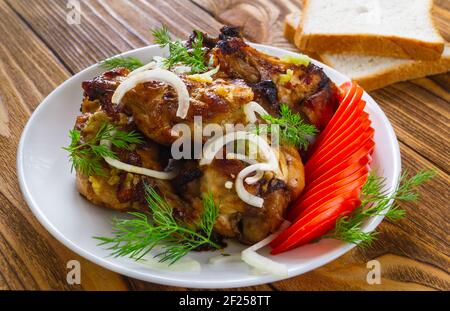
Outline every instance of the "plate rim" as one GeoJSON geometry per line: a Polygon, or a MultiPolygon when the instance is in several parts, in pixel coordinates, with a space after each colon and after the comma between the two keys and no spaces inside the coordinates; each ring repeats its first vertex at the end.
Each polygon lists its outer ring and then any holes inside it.
{"type": "MultiPolygon", "coordinates": [[[[238,288],[238,287],[259,285],[292,278],[322,266],[338,258],[354,248],[357,244],[343,243],[342,247],[336,249],[327,255],[327,259],[319,260],[309,265],[309,270],[297,272],[294,270],[288,277],[284,277],[269,275],[262,275],[258,278],[238,281],[234,280],[191,280],[187,281],[174,278],[164,278],[160,276],[136,271],[133,269],[120,264],[120,262],[115,263],[108,261],[103,258],[84,249],[71,241],[62,233],[58,230],[44,214],[35,201],[25,181],[23,162],[23,152],[25,139],[27,136],[34,118],[41,113],[49,99],[54,96],[78,75],[94,69],[99,64],[94,64],[74,74],[59,85],[49,94],[44,98],[31,115],[23,129],[17,149],[16,165],[19,187],[28,206],[37,219],[50,234],[67,248],[86,259],[102,267],[123,275],[135,278],[143,281],[156,283],[164,285],[197,288],[238,288]]],[[[369,97],[375,105],[373,107],[381,118],[392,138],[395,156],[393,160],[394,170],[398,171],[389,190],[390,193],[398,184],[401,171],[401,155],[398,140],[392,125],[382,109],[374,99],[364,90],[364,96],[369,97]]],[[[273,50],[279,53],[289,54],[293,55],[297,53],[285,49],[268,45],[250,43],[250,45],[260,50],[273,50]]],[[[372,231],[381,223],[384,218],[384,214],[374,217],[366,226],[365,231],[372,231]]],[[[150,45],[118,54],[112,57],[131,55],[147,49],[160,48],[156,45],[150,45]]],[[[328,70],[336,72],[348,80],[350,80],[346,75],[314,59],[314,63],[328,70]]],[[[389,204],[391,207],[392,201],[389,204]]]]}

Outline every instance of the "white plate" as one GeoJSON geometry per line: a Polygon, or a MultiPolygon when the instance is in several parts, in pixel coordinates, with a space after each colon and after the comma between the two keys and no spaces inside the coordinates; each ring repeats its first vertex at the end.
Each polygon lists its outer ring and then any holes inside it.
{"type": "MultiPolygon", "coordinates": [[[[230,263],[218,266],[208,265],[208,258],[218,256],[218,252],[190,253],[189,257],[201,262],[201,271],[173,271],[136,262],[128,258],[116,258],[109,256],[108,250],[98,246],[92,236],[108,236],[111,232],[111,218],[118,213],[94,206],[78,194],[75,184],[75,175],[71,173],[67,155],[60,147],[69,145],[68,131],[72,128],[79,111],[82,95],[81,83],[101,73],[101,69],[94,65],[77,74],[63,83],[46,98],[33,113],[23,132],[18,149],[17,162],[18,175],[21,189],[26,200],[32,211],[48,231],[62,243],[75,252],[93,262],[106,268],[131,277],[160,284],[197,288],[226,288],[255,285],[276,281],[284,278],[266,274],[258,274],[243,263],[230,263]]],[[[370,115],[375,132],[376,145],[372,167],[385,176],[389,191],[393,191],[398,182],[401,166],[399,147],[393,128],[383,112],[373,99],[366,92],[363,97],[367,103],[366,110],[370,115]]],[[[320,242],[304,246],[276,256],[277,261],[288,264],[288,277],[299,275],[321,266],[337,258],[352,249],[354,245],[334,240],[321,240],[320,242]]],[[[123,56],[134,56],[144,61],[150,61],[153,55],[161,55],[162,51],[155,45],[124,53],[123,56]]],[[[321,63],[313,61],[323,68],[328,76],[338,85],[350,79],[321,63]]],[[[267,53],[278,56],[295,53],[276,48],[254,44],[255,47],[267,53]]],[[[370,220],[365,226],[366,231],[374,230],[384,217],[380,216],[370,220]]],[[[225,252],[233,252],[244,247],[233,243],[225,252]]]]}

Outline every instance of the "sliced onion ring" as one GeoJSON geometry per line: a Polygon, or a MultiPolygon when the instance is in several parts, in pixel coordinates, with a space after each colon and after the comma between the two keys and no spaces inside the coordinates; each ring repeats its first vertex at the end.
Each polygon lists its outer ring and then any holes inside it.
{"type": "MultiPolygon", "coordinates": [[[[255,160],[249,158],[242,154],[236,153],[228,153],[226,156],[227,159],[233,159],[240,160],[249,164],[254,164],[259,163],[255,160]]],[[[264,172],[258,170],[254,176],[248,177],[245,180],[246,183],[250,185],[255,183],[257,182],[264,176],[264,172]]]]}
{"type": "Polygon", "coordinates": [[[262,208],[264,203],[264,199],[260,197],[254,195],[250,193],[246,190],[243,182],[245,177],[251,173],[258,171],[273,171],[273,168],[267,163],[258,163],[249,166],[240,171],[236,178],[235,186],[237,194],[241,200],[250,205],[260,208],[262,208]]]}
{"type": "Polygon", "coordinates": [[[156,62],[153,61],[149,63],[130,72],[127,77],[128,78],[140,72],[141,72],[152,69],[156,68],[157,65],[156,62]]]}
{"type": "Polygon", "coordinates": [[[280,234],[280,232],[287,228],[291,223],[287,221],[284,221],[278,230],[261,241],[246,249],[242,251],[241,255],[241,259],[245,262],[250,266],[258,270],[263,272],[267,272],[275,275],[284,276],[288,276],[288,270],[286,265],[278,262],[276,262],[267,257],[260,255],[256,251],[266,246],[280,234]]]}
{"type": "Polygon", "coordinates": [[[270,115],[269,114],[261,105],[254,101],[252,101],[243,106],[244,112],[249,123],[255,123],[257,120],[256,113],[257,113],[262,116],[270,115]]]}
{"type": "MultiPolygon", "coordinates": [[[[172,179],[177,176],[178,172],[177,170],[173,170],[169,172],[158,171],[149,169],[128,164],[112,158],[108,157],[104,157],[104,160],[111,166],[121,170],[136,174],[143,175],[159,179],[168,180],[172,179]]],[[[111,142],[108,140],[103,140],[99,143],[111,149],[111,142]]]]}
{"type": "Polygon", "coordinates": [[[201,165],[207,165],[211,163],[216,155],[223,147],[225,145],[233,141],[240,140],[247,140],[256,145],[264,159],[270,166],[273,171],[277,173],[279,172],[279,167],[277,158],[273,150],[270,146],[266,140],[256,134],[244,131],[238,131],[234,132],[230,132],[223,136],[219,137],[207,142],[204,147],[203,156],[199,163],[201,165]]]}
{"type": "Polygon", "coordinates": [[[178,95],[178,108],[176,116],[182,118],[182,119],[186,118],[189,108],[189,94],[186,86],[182,80],[175,74],[169,71],[164,69],[157,68],[152,70],[140,72],[137,73],[123,81],[115,91],[113,95],[111,100],[113,104],[119,104],[121,100],[126,93],[134,88],[139,84],[152,81],[160,81],[166,83],[174,88],[178,95]]]}

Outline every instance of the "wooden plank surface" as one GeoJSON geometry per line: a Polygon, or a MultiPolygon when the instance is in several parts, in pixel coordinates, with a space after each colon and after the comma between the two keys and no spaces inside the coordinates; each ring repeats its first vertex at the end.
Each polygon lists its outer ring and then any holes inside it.
{"type": "MultiPolygon", "coordinates": [[[[29,1],[25,0],[0,0],[0,35],[2,39],[0,46],[0,75],[4,78],[0,90],[0,289],[42,289],[187,290],[143,282],[113,273],[87,261],[70,251],[50,236],[36,220],[20,195],[14,163],[20,134],[29,116],[44,97],[69,76],[98,61],[121,52],[151,44],[150,28],[164,24],[177,36],[184,37],[195,28],[215,35],[224,23],[242,26],[248,40],[295,50],[282,36],[282,23],[285,15],[299,8],[301,2],[294,0],[222,0],[171,0],[167,1],[141,0],[81,0],[81,25],[69,25],[66,21],[66,0],[29,1]],[[82,267],[82,284],[74,286],[66,283],[66,262],[71,259],[80,260],[82,267]]],[[[300,276],[271,284],[244,288],[250,290],[359,290],[363,289],[382,290],[414,289],[423,290],[450,290],[449,204],[449,121],[450,77],[448,73],[407,82],[399,83],[371,93],[392,122],[400,142],[403,166],[413,172],[425,168],[433,168],[438,176],[420,189],[421,202],[402,205],[409,211],[407,217],[396,224],[385,221],[380,225],[380,238],[371,248],[363,249],[357,248],[330,264],[300,276]],[[382,285],[368,285],[366,281],[366,263],[373,259],[379,260],[382,268],[382,285]]],[[[434,10],[435,20],[446,40],[450,40],[450,17],[448,1],[438,0],[434,10]]]]}

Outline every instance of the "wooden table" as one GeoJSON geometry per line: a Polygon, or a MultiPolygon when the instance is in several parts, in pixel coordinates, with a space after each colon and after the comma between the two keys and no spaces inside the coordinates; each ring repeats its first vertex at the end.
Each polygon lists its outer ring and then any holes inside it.
{"type": "MultiPolygon", "coordinates": [[[[0,211],[0,288],[7,289],[163,290],[188,290],[143,282],[108,271],[76,255],[54,239],[37,221],[22,198],[18,185],[15,164],[17,145],[23,128],[32,112],[49,93],[67,78],[88,66],[117,53],[152,44],[149,29],[164,24],[176,35],[183,38],[196,28],[214,35],[224,23],[242,25],[249,40],[294,49],[282,36],[282,23],[285,15],[299,7],[298,0],[216,0],[85,0],[81,1],[81,25],[71,25],[66,22],[68,0],[0,0],[0,211]],[[66,262],[74,258],[81,262],[82,276],[81,285],[68,285],[66,281],[66,262]]],[[[413,172],[430,167],[437,172],[437,177],[420,189],[421,199],[418,203],[402,204],[408,211],[407,218],[395,223],[384,221],[380,226],[380,238],[370,249],[357,248],[331,263],[301,276],[270,284],[245,288],[259,290],[446,290],[450,290],[449,229],[449,126],[450,76],[449,73],[398,84],[370,93],[386,112],[395,129],[401,146],[403,168],[413,172]],[[370,285],[366,282],[367,262],[373,259],[381,261],[382,285],[370,285]]],[[[450,42],[450,1],[438,0],[435,9],[436,22],[446,39],[450,42]]]]}

